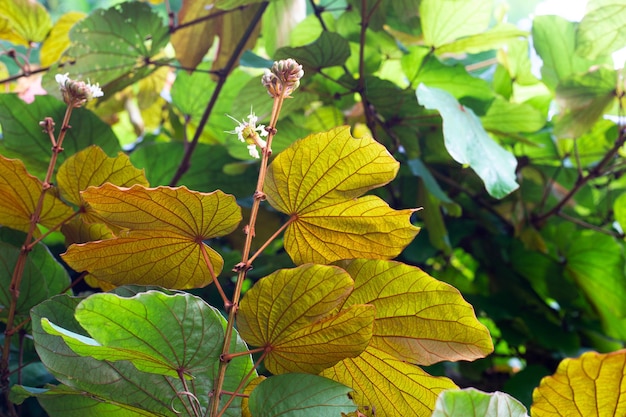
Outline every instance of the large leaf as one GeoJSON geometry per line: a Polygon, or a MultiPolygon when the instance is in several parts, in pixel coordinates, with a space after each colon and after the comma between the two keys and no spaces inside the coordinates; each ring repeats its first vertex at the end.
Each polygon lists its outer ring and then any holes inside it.
{"type": "MultiPolygon", "coordinates": [[[[43,191],[43,186],[42,182],[27,172],[21,160],[8,159],[0,155],[0,225],[23,231],[28,233],[32,217],[35,212],[40,196],[43,191]]],[[[49,228],[57,226],[73,214],[73,210],[56,197],[52,189],[45,192],[38,223],[49,228]]],[[[39,234],[39,230],[35,229],[36,234],[39,234]]]]}
{"type": "Polygon", "coordinates": [[[30,47],[32,43],[42,42],[46,37],[52,26],[52,21],[44,6],[36,2],[25,0],[0,0],[0,22],[5,21],[6,29],[0,32],[0,38],[18,44],[30,47]]]}
{"type": "Polygon", "coordinates": [[[564,359],[559,365],[555,374],[543,379],[533,393],[533,403],[531,409],[532,417],[586,417],[590,416],[609,417],[626,415],[626,398],[623,394],[626,377],[626,349],[606,354],[599,354],[595,352],[588,352],[576,359],[570,358],[564,359]]]}
{"type": "Polygon", "coordinates": [[[576,48],[576,24],[558,16],[537,16],[533,21],[532,35],[533,39],[533,44],[543,63],[541,70],[543,82],[552,89],[555,89],[558,83],[572,75],[585,72],[594,64],[608,63],[612,61],[604,57],[594,60],[585,59],[575,52],[576,48]]]}
{"type": "Polygon", "coordinates": [[[113,96],[113,93],[133,84],[151,73],[158,66],[146,64],[166,46],[169,40],[169,30],[161,18],[149,5],[142,2],[126,2],[107,9],[97,9],[89,16],[74,26],[70,33],[71,46],[65,54],[76,62],[72,65],[64,68],[72,78],[90,80],[101,85],[105,93],[105,98],[113,96]]]}
{"type": "Polygon", "coordinates": [[[481,118],[482,125],[487,130],[506,133],[529,132],[534,132],[542,128],[546,122],[546,117],[538,110],[529,104],[525,103],[516,103],[510,102],[498,97],[492,103],[488,110],[486,115],[481,118]]]}
{"type": "Polygon", "coordinates": [[[368,190],[389,183],[397,172],[398,164],[384,147],[371,138],[355,139],[350,135],[348,127],[340,127],[324,133],[314,134],[294,143],[291,147],[280,153],[269,167],[265,187],[269,203],[278,210],[291,216],[291,222],[285,233],[285,248],[296,264],[309,262],[328,263],[341,259],[362,258],[392,258],[398,255],[420,230],[411,224],[409,218],[413,210],[393,210],[382,200],[373,196],[357,198],[368,190]]]}
{"type": "Polygon", "coordinates": [[[178,13],[178,21],[181,25],[200,18],[206,19],[177,30],[171,37],[171,42],[174,47],[176,54],[176,58],[184,68],[195,69],[211,47],[220,28],[219,19],[215,18],[208,19],[205,18],[217,11],[214,6],[215,0],[187,0],[182,2],[182,6],[178,13]]]}
{"type": "Polygon", "coordinates": [[[522,31],[512,24],[502,23],[487,31],[463,38],[437,48],[436,52],[439,54],[450,53],[470,53],[474,54],[499,48],[518,38],[528,36],[528,32],[522,31]]]}
{"type": "Polygon", "coordinates": [[[248,291],[241,302],[237,320],[238,328],[242,337],[251,345],[265,347],[267,354],[264,364],[274,374],[290,372],[317,373],[345,358],[358,356],[367,346],[372,334],[372,326],[375,312],[373,306],[355,305],[337,312],[337,307],[341,305],[352,288],[353,281],[346,272],[337,267],[307,264],[291,270],[280,270],[260,280],[253,288],[248,291]]]}
{"type": "Polygon", "coordinates": [[[42,67],[43,66],[49,66],[57,62],[63,53],[70,45],[70,41],[69,34],[70,30],[75,24],[86,16],[83,12],[70,12],[62,15],[52,28],[49,35],[41,46],[40,57],[42,67]]]}
{"type": "MultiPolygon", "coordinates": [[[[43,132],[38,123],[46,117],[51,117],[57,122],[56,129],[58,134],[67,107],[64,103],[49,96],[36,96],[35,101],[29,105],[13,94],[0,94],[0,124],[2,125],[3,139],[0,143],[0,151],[4,156],[21,159],[31,174],[43,179],[47,170],[51,154],[51,145],[49,137],[43,132]]],[[[117,138],[109,126],[88,110],[81,108],[72,110],[71,129],[67,130],[63,145],[64,151],[58,155],[57,167],[68,157],[91,145],[98,145],[110,156],[115,155],[120,149],[117,138]]]]}
{"type": "Polygon", "coordinates": [[[273,417],[277,416],[300,417],[314,416],[319,417],[336,417],[341,414],[355,411],[356,407],[349,397],[350,388],[331,380],[316,375],[302,374],[287,374],[273,376],[262,381],[250,394],[249,405],[251,414],[255,417],[273,417]]]}
{"type": "Polygon", "coordinates": [[[348,41],[340,35],[332,32],[324,31],[316,41],[308,45],[299,47],[284,47],[277,50],[275,54],[275,60],[293,58],[307,69],[318,71],[322,68],[343,65],[350,55],[350,49],[348,41]]]}
{"type": "MultiPolygon", "coordinates": [[[[93,333],[110,345],[121,345],[130,350],[145,346],[140,338],[145,335],[155,336],[148,344],[154,348],[151,352],[187,367],[182,370],[194,378],[183,385],[182,379],[151,373],[140,372],[131,362],[100,360],[87,356],[79,356],[68,347],[61,337],[49,334],[42,329],[41,324],[43,319],[88,339],[89,335],[74,318],[74,311],[82,300],[65,296],[55,297],[35,307],[32,312],[35,344],[42,361],[59,381],[78,391],[87,392],[94,398],[145,410],[157,415],[174,417],[180,412],[191,413],[192,402],[200,405],[202,410],[206,409],[217,372],[224,336],[225,321],[219,312],[200,299],[189,294],[166,295],[155,290],[129,297],[99,294],[91,301],[85,301],[84,311],[79,314],[93,333]],[[120,326],[125,329],[125,335],[130,338],[127,345],[119,336],[120,326]],[[108,326],[96,329],[96,323],[104,323],[108,326]],[[116,314],[108,314],[111,305],[116,314]],[[109,325],[117,332],[107,331],[109,325]]],[[[246,355],[232,360],[226,374],[224,389],[233,391],[252,367],[251,358],[246,355]]],[[[247,348],[237,336],[232,343],[231,352],[244,352],[247,348]]],[[[224,415],[235,417],[240,415],[239,400],[224,415]]]]}
{"type": "Polygon", "coordinates": [[[472,388],[461,390],[451,390],[441,393],[437,401],[436,408],[431,417],[528,417],[526,408],[518,401],[514,398],[502,392],[487,393],[472,388]]]}
{"type": "Polygon", "coordinates": [[[514,155],[504,149],[488,136],[479,120],[472,110],[460,104],[451,94],[436,88],[430,88],[421,83],[417,90],[417,96],[419,103],[429,109],[435,109],[439,111],[443,120],[443,132],[445,145],[451,157],[461,164],[468,164],[484,182],[487,190],[493,197],[501,198],[520,187],[516,182],[516,172],[517,162],[514,155]]]}
{"type": "Polygon", "coordinates": [[[472,306],[465,301],[457,289],[433,278],[418,268],[393,261],[365,260],[354,260],[342,265],[354,280],[354,289],[341,308],[357,304],[370,304],[376,307],[373,335],[370,345],[399,359],[413,363],[427,365],[444,360],[454,361],[463,360],[473,360],[484,357],[494,350],[489,332],[476,318],[472,306]]]}
{"type": "Polygon", "coordinates": [[[623,24],[626,19],[626,4],[621,0],[590,0],[587,6],[587,11],[578,28],[576,40],[577,44],[576,52],[581,55],[593,59],[603,55],[607,55],[626,46],[626,30],[623,24]]]}
{"type": "Polygon", "coordinates": [[[491,19],[491,14],[493,7],[493,2],[489,0],[468,0],[464,1],[450,0],[423,0],[420,5],[420,14],[425,44],[437,48],[462,37],[473,35],[484,31],[488,26],[491,19]]]}
{"type": "MultiPolygon", "coordinates": [[[[27,318],[31,308],[68,288],[71,281],[66,270],[54,257],[45,245],[38,243],[29,253],[25,263],[16,308],[16,313],[20,321],[27,318]]],[[[25,235],[6,228],[0,228],[0,305],[7,307],[11,304],[12,296],[9,289],[12,275],[20,253],[20,247],[24,243],[25,235]]],[[[0,318],[4,320],[9,312],[4,307],[0,314],[0,318]]]]}
{"type": "Polygon", "coordinates": [[[598,67],[587,73],[579,75],[574,75],[561,82],[555,91],[557,100],[564,111],[564,115],[558,120],[555,126],[555,134],[560,137],[575,138],[590,130],[616,98],[617,74],[614,70],[604,67],[598,67]]]}
{"type": "Polygon", "coordinates": [[[206,245],[203,240],[225,235],[233,231],[241,220],[241,212],[233,197],[222,192],[202,193],[189,190],[185,187],[172,188],[166,187],[148,188],[138,185],[128,188],[121,188],[107,183],[98,188],[92,187],[82,193],[83,198],[105,222],[129,231],[116,238],[71,246],[62,258],[75,270],[88,271],[96,278],[116,285],[131,284],[160,285],[169,288],[187,288],[207,286],[213,279],[205,259],[207,255],[215,276],[219,275],[223,266],[223,261],[219,254],[206,245]]]}
{"type": "Polygon", "coordinates": [[[359,406],[359,411],[369,417],[425,416],[432,415],[438,395],[444,390],[456,388],[455,384],[447,378],[431,376],[418,367],[397,359],[383,351],[370,346],[359,357],[351,359],[345,359],[333,367],[323,371],[320,375],[327,377],[355,389],[352,397],[359,406]]]}

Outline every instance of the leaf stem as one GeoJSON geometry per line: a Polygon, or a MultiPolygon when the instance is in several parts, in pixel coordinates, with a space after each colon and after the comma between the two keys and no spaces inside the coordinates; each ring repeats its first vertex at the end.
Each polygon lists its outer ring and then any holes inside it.
{"type": "MultiPolygon", "coordinates": [[[[266,147],[262,149],[262,155],[256,189],[247,230],[245,242],[242,255],[242,260],[237,269],[238,274],[232,302],[227,308],[228,314],[228,320],[225,331],[222,357],[229,354],[234,325],[242,288],[249,266],[249,255],[259,208],[261,201],[265,199],[265,195],[263,190],[270,154],[271,156],[271,144],[276,132],[276,125],[284,100],[284,90],[282,95],[274,99],[270,122],[269,126],[267,127],[268,135],[266,143],[266,147]]],[[[210,416],[215,417],[219,416],[219,403],[227,366],[229,362],[222,360],[219,365],[218,374],[214,387],[211,408],[210,416]]]]}
{"type": "Polygon", "coordinates": [[[216,417],[222,417],[224,413],[228,410],[228,408],[237,397],[239,392],[246,386],[250,378],[263,360],[269,351],[267,348],[261,348],[263,352],[257,360],[252,368],[241,381],[239,385],[231,395],[231,397],[224,405],[222,409],[216,417]]]}
{"type": "Polygon", "coordinates": [[[8,398],[9,392],[9,368],[10,350],[12,337],[15,332],[14,324],[16,315],[21,283],[28,253],[32,250],[31,243],[37,229],[37,225],[40,220],[46,193],[52,187],[51,183],[59,153],[63,151],[62,145],[67,131],[70,127],[69,122],[74,107],[72,103],[67,106],[59,134],[58,139],[54,140],[54,124],[51,118],[46,118],[42,124],[52,143],[52,153],[47,171],[38,200],[31,218],[28,232],[14,268],[9,289],[11,296],[11,301],[6,323],[4,344],[0,366],[0,382],[6,397],[10,415],[16,415],[15,410],[8,398]]]}
{"type": "Polygon", "coordinates": [[[249,267],[256,258],[268,247],[270,243],[280,235],[291,223],[297,219],[297,215],[292,215],[287,222],[286,222],[269,238],[267,240],[254,254],[247,262],[247,267],[249,267]]]}
{"type": "Polygon", "coordinates": [[[199,244],[200,248],[202,254],[213,281],[225,305],[230,304],[230,301],[226,295],[215,273],[211,262],[205,247],[204,243],[200,242],[199,244]]]}

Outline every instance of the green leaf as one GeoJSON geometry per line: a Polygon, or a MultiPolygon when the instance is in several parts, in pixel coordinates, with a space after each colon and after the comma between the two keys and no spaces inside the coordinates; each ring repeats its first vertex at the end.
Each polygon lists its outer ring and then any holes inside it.
{"type": "Polygon", "coordinates": [[[509,395],[502,392],[487,393],[471,388],[469,389],[444,391],[439,397],[434,411],[431,417],[528,417],[526,408],[518,401],[509,395]]]}
{"type": "Polygon", "coordinates": [[[488,330],[478,321],[472,308],[455,288],[433,278],[418,268],[392,261],[366,260],[360,259],[341,264],[354,280],[354,289],[343,305],[342,309],[352,305],[370,304],[376,307],[373,336],[369,346],[385,352],[407,362],[428,365],[444,360],[454,361],[463,360],[469,361],[484,357],[494,350],[488,330]]]}
{"type": "Polygon", "coordinates": [[[626,398],[623,394],[623,382],[626,377],[626,350],[621,350],[606,354],[599,354],[595,352],[588,352],[575,359],[567,358],[560,363],[554,375],[544,378],[534,392],[531,413],[533,417],[558,417],[617,416],[626,415],[626,398]]]}
{"type": "Polygon", "coordinates": [[[269,377],[262,382],[250,393],[249,405],[251,414],[255,417],[273,417],[277,416],[290,417],[306,417],[315,415],[317,417],[336,417],[341,414],[355,411],[356,407],[349,397],[351,389],[334,381],[315,375],[293,373],[269,377]]]}
{"type": "Polygon", "coordinates": [[[294,48],[290,47],[284,47],[277,50],[275,56],[275,60],[292,58],[305,67],[305,74],[307,69],[315,71],[328,67],[343,65],[350,55],[350,47],[348,41],[341,36],[335,33],[324,31],[317,40],[308,45],[294,48]]]}
{"type": "MultiPolygon", "coordinates": [[[[32,104],[27,104],[14,94],[0,94],[0,124],[2,125],[3,139],[0,143],[0,151],[4,156],[21,159],[30,173],[42,179],[45,177],[51,155],[51,145],[49,137],[43,133],[39,123],[46,117],[51,117],[57,122],[56,129],[58,135],[67,106],[62,102],[50,96],[37,96],[32,104]]],[[[116,137],[110,127],[94,114],[88,110],[81,108],[73,109],[71,124],[72,128],[67,131],[63,144],[64,152],[60,153],[58,157],[57,167],[68,157],[91,145],[97,145],[104,150],[107,155],[114,156],[121,150],[116,137]]]]}
{"type": "Polygon", "coordinates": [[[428,51],[422,47],[416,47],[411,49],[409,54],[402,57],[402,67],[412,86],[416,87],[421,83],[445,90],[457,98],[470,97],[482,100],[487,100],[492,98],[494,94],[490,87],[488,82],[482,79],[471,76],[467,71],[463,65],[457,65],[451,66],[441,63],[437,58],[427,55],[428,51]]]}
{"type": "Polygon", "coordinates": [[[603,66],[583,74],[571,76],[559,84],[556,90],[556,100],[564,110],[563,115],[557,122],[554,129],[557,136],[563,138],[576,138],[591,129],[594,125],[616,98],[617,74],[615,70],[603,66]]]}
{"type": "Polygon", "coordinates": [[[622,229],[626,231],[626,193],[622,193],[613,203],[613,207],[615,219],[619,224],[622,229]]]}
{"type": "Polygon", "coordinates": [[[608,55],[613,52],[626,46],[626,29],[623,23],[626,19],[626,4],[621,0],[589,0],[587,7],[587,11],[578,28],[576,40],[577,45],[576,52],[581,55],[589,58],[594,59],[604,55],[608,55]]]}
{"type": "Polygon", "coordinates": [[[140,2],[128,2],[119,4],[108,9],[97,9],[88,17],[76,24],[70,32],[71,46],[66,53],[67,57],[76,61],[72,66],[64,67],[72,78],[87,80],[101,85],[105,93],[105,99],[113,96],[113,94],[145,77],[159,67],[145,63],[157,55],[169,43],[169,30],[159,15],[147,4],[140,2]]]}
{"type": "Polygon", "coordinates": [[[343,360],[333,367],[325,370],[320,374],[350,387],[354,390],[352,398],[359,407],[359,412],[372,417],[375,409],[375,417],[419,416],[429,416],[434,409],[438,395],[444,390],[458,388],[449,378],[431,376],[418,367],[394,357],[385,352],[370,346],[357,358],[343,360]]]}
{"type": "Polygon", "coordinates": [[[513,40],[528,36],[528,32],[518,29],[515,25],[506,23],[501,23],[496,26],[484,32],[469,36],[444,45],[436,49],[437,54],[454,53],[467,53],[474,54],[499,48],[507,44],[513,40]]]}
{"type": "Polygon", "coordinates": [[[437,48],[463,37],[477,34],[482,32],[488,27],[491,17],[493,6],[493,2],[489,0],[467,0],[463,1],[449,0],[423,0],[420,5],[420,14],[425,44],[437,48]]]}
{"type": "Polygon", "coordinates": [[[413,210],[393,210],[382,200],[374,196],[358,197],[367,191],[390,182],[396,175],[398,164],[384,147],[369,137],[356,139],[351,136],[348,127],[340,127],[327,132],[314,134],[296,142],[277,156],[269,167],[264,189],[269,203],[278,210],[292,217],[285,233],[285,248],[296,264],[309,262],[328,263],[341,259],[362,258],[392,258],[398,255],[414,237],[419,229],[411,225],[409,217],[413,210]]]}
{"type": "Polygon", "coordinates": [[[512,133],[525,132],[529,133],[534,132],[542,128],[546,123],[546,117],[539,110],[527,103],[516,103],[510,102],[499,97],[497,97],[492,103],[485,116],[481,117],[481,121],[484,128],[489,131],[508,133],[512,133]]]}
{"type": "Polygon", "coordinates": [[[532,35],[533,39],[533,45],[544,63],[541,70],[542,76],[542,81],[554,91],[558,83],[572,75],[585,72],[593,65],[613,63],[608,56],[600,57],[595,60],[585,59],[576,53],[576,24],[558,16],[537,16],[533,21],[532,35]]]}
{"type": "MultiPolygon", "coordinates": [[[[177,75],[171,90],[172,104],[182,112],[184,116],[188,117],[191,122],[198,123],[202,116],[212,93],[215,88],[216,83],[212,80],[211,76],[203,71],[198,71],[190,73],[181,70],[177,75]]],[[[206,69],[204,65],[200,69],[206,69]]]]}
{"type": "Polygon", "coordinates": [[[103,401],[93,397],[87,393],[74,390],[63,385],[54,386],[47,389],[32,388],[16,385],[11,389],[11,400],[20,405],[26,398],[31,397],[37,398],[39,403],[47,413],[48,417],[74,417],[97,416],[105,415],[108,417],[151,417],[155,415],[148,411],[138,408],[118,403],[112,400],[103,401]]]}
{"type": "Polygon", "coordinates": [[[293,269],[277,271],[262,279],[246,293],[240,305],[237,324],[241,335],[250,345],[264,347],[267,353],[264,364],[272,373],[301,372],[316,373],[335,364],[345,358],[358,356],[367,346],[372,335],[372,327],[375,312],[373,306],[357,305],[337,311],[352,289],[353,282],[349,275],[338,267],[308,264],[293,269]]]}
{"type": "MultiPolygon", "coordinates": [[[[16,309],[20,321],[27,318],[31,308],[68,288],[71,281],[66,269],[57,261],[44,244],[38,243],[33,248],[26,259],[16,309]]],[[[6,228],[0,228],[0,306],[10,306],[12,297],[9,289],[12,275],[18,259],[21,247],[25,239],[25,235],[6,228]]],[[[0,312],[0,318],[5,321],[9,310],[5,308],[0,312]]]]}
{"type": "MultiPolygon", "coordinates": [[[[32,314],[36,348],[43,362],[59,381],[78,391],[87,392],[96,399],[142,409],[158,415],[174,417],[179,412],[191,413],[191,401],[199,405],[204,412],[210,400],[207,393],[211,391],[217,372],[224,336],[225,321],[219,312],[200,299],[189,294],[168,295],[153,290],[127,298],[112,294],[97,294],[84,300],[63,296],[55,297],[35,307],[32,314]],[[77,317],[105,346],[157,356],[172,365],[181,365],[181,371],[194,379],[184,387],[181,378],[141,372],[129,361],[98,360],[88,356],[79,356],[70,349],[61,337],[47,334],[40,323],[44,320],[89,339],[89,335],[74,318],[75,308],[77,317]],[[196,399],[179,394],[184,391],[190,392],[196,399]]],[[[233,391],[252,367],[251,357],[246,355],[232,360],[227,371],[224,389],[233,391]]],[[[233,339],[232,352],[246,352],[247,348],[238,337],[233,339]]],[[[225,414],[232,417],[240,416],[239,399],[225,414]]]]}
{"type": "Polygon", "coordinates": [[[462,105],[447,92],[420,84],[417,90],[417,96],[419,103],[429,109],[436,109],[442,114],[444,141],[447,149],[453,159],[460,163],[469,165],[483,181],[489,194],[496,198],[502,198],[518,188],[516,181],[516,171],[517,162],[514,156],[499,145],[488,136],[480,122],[472,110],[462,105]]]}
{"type": "MultiPolygon", "coordinates": [[[[210,145],[199,143],[191,157],[191,167],[180,179],[179,184],[184,185],[191,189],[204,192],[210,192],[218,189],[241,198],[250,195],[254,192],[255,178],[254,170],[250,168],[246,169],[245,173],[240,175],[231,175],[224,172],[226,165],[238,162],[229,156],[226,148],[219,145],[210,145]]],[[[131,162],[139,168],[145,169],[147,178],[152,186],[168,185],[184,154],[184,144],[179,142],[170,142],[168,143],[156,143],[140,147],[130,155],[131,162]]]]}

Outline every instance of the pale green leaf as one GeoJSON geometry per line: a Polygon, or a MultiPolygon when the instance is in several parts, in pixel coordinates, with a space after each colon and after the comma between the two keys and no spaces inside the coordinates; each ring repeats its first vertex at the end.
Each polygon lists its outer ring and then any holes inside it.
{"type": "Polygon", "coordinates": [[[471,388],[470,389],[445,391],[441,393],[437,401],[436,408],[431,417],[528,417],[526,408],[516,399],[505,393],[497,391],[493,393],[487,393],[471,388]]]}
{"type": "Polygon", "coordinates": [[[518,29],[514,24],[502,23],[484,32],[469,36],[444,45],[436,49],[437,54],[454,53],[452,54],[465,53],[476,54],[482,52],[500,48],[512,41],[529,35],[528,32],[518,29]]]}
{"type": "Polygon", "coordinates": [[[626,28],[623,23],[626,19],[626,3],[622,0],[590,0],[587,6],[587,11],[578,28],[576,40],[576,52],[581,55],[591,59],[595,59],[601,56],[609,54],[619,49],[626,47],[626,28]]]}
{"type": "Polygon", "coordinates": [[[342,414],[355,411],[356,407],[349,397],[351,389],[334,381],[315,375],[294,373],[272,376],[262,381],[250,394],[249,405],[251,414],[255,417],[275,417],[279,416],[290,417],[336,417],[342,414]]]}
{"type": "Polygon", "coordinates": [[[626,193],[622,193],[613,203],[613,207],[615,219],[619,224],[622,230],[626,230],[626,193]]]}
{"type": "Polygon", "coordinates": [[[493,7],[493,2],[489,0],[422,0],[420,7],[420,13],[425,44],[437,48],[441,46],[463,37],[477,34],[486,30],[489,24],[493,7]]]}
{"type": "Polygon", "coordinates": [[[480,119],[484,128],[489,131],[507,133],[513,133],[524,132],[529,133],[534,132],[542,128],[546,123],[546,117],[542,112],[529,104],[525,103],[513,103],[498,97],[492,103],[487,112],[487,114],[480,119]]]}
{"type": "Polygon", "coordinates": [[[468,164],[484,182],[487,190],[493,197],[501,198],[520,187],[516,182],[516,172],[517,162],[514,156],[504,149],[488,136],[480,122],[472,110],[462,105],[447,92],[420,84],[417,90],[418,101],[428,109],[437,109],[441,114],[443,121],[443,131],[446,148],[453,159],[462,164],[468,164]]]}

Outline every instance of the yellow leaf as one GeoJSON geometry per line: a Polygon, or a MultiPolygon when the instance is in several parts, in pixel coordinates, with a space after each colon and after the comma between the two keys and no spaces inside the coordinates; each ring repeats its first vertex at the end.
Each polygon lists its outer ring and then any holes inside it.
{"type": "Polygon", "coordinates": [[[42,42],[46,37],[52,26],[52,22],[48,13],[44,7],[36,1],[26,0],[0,0],[0,18],[7,21],[0,35],[4,39],[16,44],[21,44],[29,47],[31,42],[42,42]]]}
{"type": "Polygon", "coordinates": [[[69,33],[71,28],[80,20],[84,18],[87,14],[80,12],[69,12],[60,17],[60,18],[55,24],[50,32],[50,34],[45,40],[42,45],[40,53],[41,66],[49,66],[57,62],[63,53],[70,45],[69,33]]]}
{"type": "Polygon", "coordinates": [[[374,307],[365,305],[354,305],[338,313],[338,307],[343,301],[352,289],[353,281],[347,273],[338,267],[308,264],[292,269],[280,270],[262,279],[246,293],[240,305],[237,318],[238,329],[243,339],[251,345],[266,347],[268,353],[264,363],[267,369],[276,374],[291,372],[317,373],[345,358],[358,356],[367,346],[371,336],[372,325],[374,318],[374,307]]]}
{"type": "Polygon", "coordinates": [[[606,354],[600,354],[596,352],[588,352],[576,359],[568,358],[562,361],[554,375],[543,378],[539,386],[533,391],[533,402],[531,410],[532,417],[548,417],[552,416],[575,417],[609,417],[626,415],[626,396],[622,395],[626,390],[626,349],[606,354]]]}
{"type": "Polygon", "coordinates": [[[249,396],[254,389],[262,382],[267,378],[261,375],[257,377],[250,381],[242,393],[247,396],[242,397],[241,406],[241,413],[242,417],[253,417],[250,411],[249,406],[249,396]]]}
{"type": "Polygon", "coordinates": [[[124,188],[107,183],[97,188],[91,187],[82,193],[83,200],[108,224],[128,230],[116,238],[71,246],[62,258],[75,270],[88,271],[97,279],[116,285],[131,284],[150,284],[179,289],[207,286],[213,278],[204,258],[204,252],[208,256],[210,265],[217,276],[223,268],[223,259],[202,241],[233,232],[241,220],[241,212],[233,196],[225,194],[219,190],[211,193],[202,193],[189,190],[185,187],[167,187],[147,188],[140,185],[124,188]]]}
{"type": "Polygon", "coordinates": [[[327,263],[342,259],[361,258],[392,258],[397,256],[413,239],[420,229],[410,224],[410,215],[414,210],[392,210],[382,199],[372,196],[356,199],[369,190],[386,184],[395,178],[399,165],[383,146],[371,138],[356,139],[351,136],[348,127],[340,127],[324,133],[314,134],[294,143],[291,147],[280,153],[269,167],[265,187],[268,201],[275,209],[292,216],[291,222],[285,233],[285,248],[296,264],[308,262],[327,263]]]}
{"type": "MultiPolygon", "coordinates": [[[[8,159],[0,155],[0,225],[21,231],[28,232],[31,218],[35,211],[38,200],[43,188],[42,181],[29,174],[21,161],[8,159]]],[[[39,223],[49,228],[57,227],[63,220],[68,219],[73,213],[72,209],[54,195],[53,189],[46,192],[43,202],[39,223]]],[[[40,234],[37,229],[36,234],[40,234]]]]}
{"type": "Polygon", "coordinates": [[[367,416],[384,417],[406,417],[431,416],[439,393],[445,390],[458,388],[449,378],[431,376],[418,367],[395,358],[384,352],[370,345],[362,354],[355,358],[344,359],[333,367],[322,371],[320,375],[334,380],[354,389],[352,397],[360,412],[367,416]]]}
{"type": "MultiPolygon", "coordinates": [[[[219,44],[217,56],[212,65],[212,70],[220,70],[224,68],[230,59],[246,31],[251,21],[259,9],[260,5],[249,5],[251,6],[241,9],[232,10],[220,17],[219,32],[219,44]]],[[[259,35],[260,27],[260,22],[256,26],[248,37],[245,45],[241,50],[240,55],[245,50],[253,48],[259,35]]]]}
{"type": "MultiPolygon", "coordinates": [[[[214,37],[218,34],[221,27],[221,21],[217,18],[210,18],[177,30],[171,37],[171,42],[174,47],[176,54],[176,58],[184,68],[194,69],[200,63],[214,42],[214,37]]],[[[217,10],[213,6],[215,0],[184,0],[178,15],[180,25],[212,14],[217,10]]]]}
{"type": "Polygon", "coordinates": [[[102,149],[97,146],[93,145],[67,158],[57,172],[57,181],[61,197],[80,208],[80,212],[77,217],[63,226],[62,231],[66,238],[66,245],[111,238],[111,231],[105,226],[101,224],[102,220],[95,215],[92,208],[83,201],[80,192],[91,186],[99,186],[105,183],[109,183],[120,186],[130,186],[136,184],[148,186],[148,182],[143,171],[136,168],[130,163],[128,156],[120,152],[116,158],[109,158],[102,149]]]}
{"type": "Polygon", "coordinates": [[[464,300],[457,289],[433,278],[418,268],[392,261],[366,260],[358,259],[341,265],[354,279],[354,289],[342,308],[355,304],[373,304],[376,308],[376,316],[371,346],[402,360],[422,365],[428,365],[445,360],[452,361],[465,360],[469,361],[484,357],[493,351],[493,344],[488,329],[478,321],[471,305],[464,300]]]}

